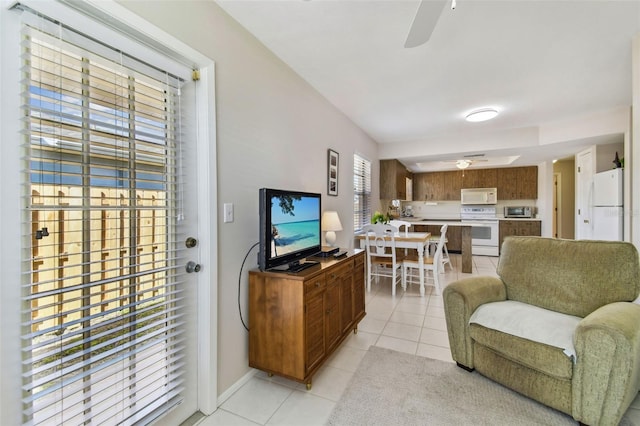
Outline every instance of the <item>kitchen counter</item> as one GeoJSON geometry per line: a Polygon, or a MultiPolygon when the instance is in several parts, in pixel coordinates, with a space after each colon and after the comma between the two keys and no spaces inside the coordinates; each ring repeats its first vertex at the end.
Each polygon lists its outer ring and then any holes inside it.
{"type": "MultiPolygon", "coordinates": [[[[461,220],[462,219],[442,218],[425,218],[414,217],[410,218],[404,218],[398,219],[412,223],[410,224],[425,225],[442,225],[447,224],[451,226],[463,226],[461,220]]],[[[541,221],[541,218],[514,218],[496,217],[495,219],[502,221],[508,220],[511,221],[541,221]]],[[[472,220],[466,220],[464,223],[465,226],[477,226],[481,224],[479,223],[474,224],[472,220]]]]}
{"type": "Polygon", "coordinates": [[[459,219],[423,219],[419,218],[412,220],[407,220],[409,223],[417,225],[436,225],[441,226],[446,224],[449,226],[471,226],[469,227],[478,226],[486,226],[486,222],[482,223],[481,221],[475,222],[472,220],[466,220],[463,222],[459,219]]]}

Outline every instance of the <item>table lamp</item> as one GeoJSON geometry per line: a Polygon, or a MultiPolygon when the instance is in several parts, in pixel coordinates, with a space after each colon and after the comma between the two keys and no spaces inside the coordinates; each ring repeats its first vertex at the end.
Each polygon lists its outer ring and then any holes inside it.
{"type": "Polygon", "coordinates": [[[336,240],[336,236],[335,231],[342,231],[342,226],[338,215],[336,211],[325,211],[322,216],[321,223],[321,227],[322,231],[326,231],[326,235],[325,238],[328,245],[332,247],[335,245],[336,240]]]}

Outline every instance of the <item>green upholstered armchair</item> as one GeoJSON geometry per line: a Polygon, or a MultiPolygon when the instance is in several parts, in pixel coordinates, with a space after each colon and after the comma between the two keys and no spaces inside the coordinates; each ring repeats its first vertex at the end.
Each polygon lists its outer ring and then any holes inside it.
{"type": "Polygon", "coordinates": [[[460,280],[447,286],[443,293],[448,334],[453,358],[461,367],[478,372],[518,392],[572,416],[575,420],[588,425],[617,425],[640,389],[640,305],[632,302],[640,295],[640,265],[637,251],[633,244],[622,242],[561,240],[537,237],[507,237],[503,244],[497,270],[498,277],[477,277],[460,280]]]}

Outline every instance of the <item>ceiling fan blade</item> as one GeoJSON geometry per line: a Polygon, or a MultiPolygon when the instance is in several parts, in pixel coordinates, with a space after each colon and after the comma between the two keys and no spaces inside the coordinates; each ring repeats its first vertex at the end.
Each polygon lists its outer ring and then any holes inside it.
{"type": "Polygon", "coordinates": [[[423,44],[428,41],[446,4],[446,0],[422,0],[419,5],[416,14],[412,23],[406,40],[404,46],[406,48],[416,47],[423,44]]]}

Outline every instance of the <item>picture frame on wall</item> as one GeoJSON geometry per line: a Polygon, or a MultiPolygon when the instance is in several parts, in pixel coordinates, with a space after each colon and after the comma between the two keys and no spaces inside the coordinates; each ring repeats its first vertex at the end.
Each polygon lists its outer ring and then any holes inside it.
{"type": "Polygon", "coordinates": [[[328,162],[327,191],[328,195],[333,196],[338,196],[338,173],[339,157],[339,153],[329,148],[328,153],[328,162]]]}

